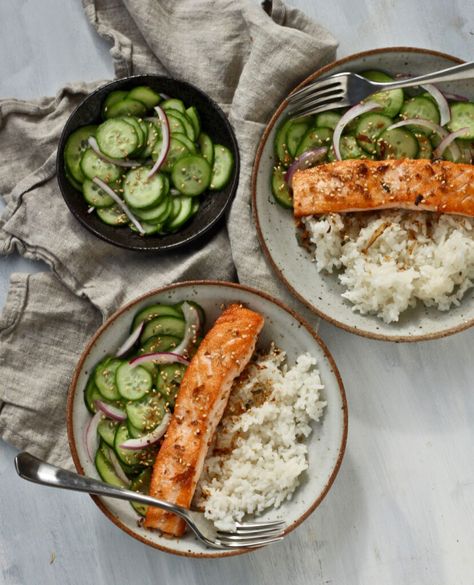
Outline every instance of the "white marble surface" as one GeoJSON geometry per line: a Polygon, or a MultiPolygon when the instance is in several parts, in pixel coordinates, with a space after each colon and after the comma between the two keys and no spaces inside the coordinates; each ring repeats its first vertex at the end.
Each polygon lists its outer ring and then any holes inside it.
{"type": "MultiPolygon", "coordinates": [[[[350,420],[349,441],[345,459],[333,489],[315,513],[284,542],[243,557],[201,561],[175,557],[150,549],[128,537],[105,519],[87,496],[35,486],[17,478],[13,468],[14,449],[0,441],[0,583],[7,585],[168,584],[178,585],[264,584],[401,585],[472,585],[474,581],[474,446],[474,372],[472,357],[474,329],[443,340],[420,344],[398,345],[365,340],[323,323],[320,332],[339,365],[348,393],[350,420]]],[[[85,20],[78,0],[1,0],[0,5],[0,96],[30,97],[54,93],[66,81],[111,77],[112,70],[106,44],[97,38],[85,20]]],[[[322,22],[341,40],[339,56],[374,47],[408,45],[438,49],[466,59],[474,59],[474,16],[471,0],[369,0],[328,2],[324,0],[292,0],[294,4],[322,22]]],[[[0,307],[4,301],[10,272],[43,269],[14,256],[0,261],[0,307]]]]}

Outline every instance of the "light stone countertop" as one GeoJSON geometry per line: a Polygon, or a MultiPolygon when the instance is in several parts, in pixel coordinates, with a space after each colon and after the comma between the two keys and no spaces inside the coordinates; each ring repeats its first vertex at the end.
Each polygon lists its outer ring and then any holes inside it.
{"type": "MultiPolygon", "coordinates": [[[[296,585],[474,585],[474,369],[473,365],[474,329],[439,341],[414,344],[394,344],[366,340],[323,323],[319,331],[339,365],[348,396],[350,428],[346,456],[333,488],[316,512],[283,542],[244,556],[218,560],[195,560],[171,556],[139,544],[111,524],[86,495],[35,486],[17,478],[12,464],[16,450],[0,441],[0,583],[6,585],[196,584],[203,585],[241,584],[296,585]]],[[[110,78],[113,74],[107,46],[86,23],[79,0],[1,0],[0,7],[0,96],[27,98],[53,94],[68,81],[110,78]]],[[[374,47],[400,45],[434,48],[471,61],[474,57],[474,12],[471,0],[366,0],[354,1],[292,0],[294,4],[325,25],[340,41],[339,57],[374,47]]],[[[0,262],[0,309],[4,303],[10,273],[47,269],[11,255],[0,262]]]]}

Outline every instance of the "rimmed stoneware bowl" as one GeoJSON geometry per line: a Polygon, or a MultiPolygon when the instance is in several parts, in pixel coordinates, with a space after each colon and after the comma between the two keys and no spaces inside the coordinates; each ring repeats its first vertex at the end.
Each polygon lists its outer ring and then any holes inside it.
{"type": "MultiPolygon", "coordinates": [[[[259,348],[267,348],[272,341],[286,352],[288,364],[292,365],[298,355],[307,352],[316,357],[324,389],[320,394],[328,402],[323,418],[313,426],[313,432],[308,440],[309,454],[309,467],[291,500],[278,509],[270,511],[261,518],[284,519],[287,524],[287,534],[297,527],[321,502],[329,490],[338,472],[345,449],[348,419],[346,398],[342,382],[335,363],[325,345],[313,330],[299,316],[276,300],[259,291],[234,284],[215,281],[198,281],[176,284],[148,293],[120,309],[99,329],[86,348],[77,366],[69,392],[67,410],[68,436],[73,459],[78,472],[98,478],[93,462],[89,458],[84,442],[84,431],[91,417],[84,404],[83,392],[89,375],[96,363],[106,355],[114,352],[128,335],[133,316],[139,310],[153,303],[175,303],[185,300],[197,301],[205,309],[207,328],[222,311],[222,306],[235,301],[261,313],[265,318],[265,324],[259,339],[259,348]]],[[[191,534],[179,539],[164,538],[158,532],[146,530],[137,524],[139,518],[128,502],[91,496],[106,516],[125,532],[144,543],[167,552],[194,557],[221,557],[248,552],[244,550],[226,552],[207,548],[191,534]]]]}
{"type": "Polygon", "coordinates": [[[106,84],[91,92],[71,114],[63,129],[58,145],[57,168],[57,179],[63,197],[70,211],[81,224],[97,237],[119,247],[142,252],[165,253],[179,249],[188,249],[201,243],[217,229],[236,192],[239,174],[239,150],[234,132],[225,114],[216,102],[199,88],[183,80],[150,74],[122,78],[106,84]],[[161,236],[157,235],[142,236],[127,227],[118,227],[105,224],[95,213],[88,213],[88,205],[81,193],[69,182],[65,171],[64,148],[70,135],[81,126],[103,122],[101,115],[104,100],[114,90],[128,90],[141,85],[149,86],[158,93],[163,93],[182,100],[188,106],[194,105],[198,109],[203,131],[207,132],[214,143],[226,146],[232,153],[234,160],[234,167],[228,183],[223,189],[212,193],[205,193],[200,196],[201,205],[196,215],[176,232],[161,236]]]}
{"type": "MultiPolygon", "coordinates": [[[[270,182],[271,173],[275,160],[273,148],[275,133],[280,121],[285,115],[285,102],[283,102],[272,117],[260,141],[253,172],[253,211],[259,239],[263,250],[278,277],[283,281],[293,295],[305,304],[312,311],[333,324],[353,333],[372,338],[390,341],[418,341],[440,338],[466,329],[474,324],[474,295],[471,289],[465,296],[460,305],[445,312],[426,307],[421,303],[401,314],[399,322],[387,324],[375,316],[361,314],[352,310],[352,305],[340,296],[344,291],[335,274],[318,273],[309,253],[297,244],[295,227],[291,212],[279,206],[272,196],[270,182]]],[[[346,71],[360,71],[375,69],[394,74],[421,74],[445,68],[461,62],[458,58],[438,52],[415,48],[395,47],[374,50],[356,54],[330,64],[318,70],[301,83],[294,91],[320,77],[346,71]]],[[[474,99],[474,79],[439,85],[442,89],[474,99]]]]}

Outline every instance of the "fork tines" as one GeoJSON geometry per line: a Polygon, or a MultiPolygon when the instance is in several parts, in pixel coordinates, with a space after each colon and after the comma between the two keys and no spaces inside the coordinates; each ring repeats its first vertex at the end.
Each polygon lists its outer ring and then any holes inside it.
{"type": "Polygon", "coordinates": [[[272,543],[283,539],[286,526],[283,521],[276,521],[274,522],[260,522],[241,524],[237,524],[235,532],[217,531],[217,539],[220,544],[229,548],[243,548],[258,547],[272,543]]]}
{"type": "Polygon", "coordinates": [[[289,96],[287,100],[290,106],[289,113],[291,116],[296,117],[334,108],[342,107],[346,106],[344,82],[346,74],[342,73],[311,83],[289,96]]]}

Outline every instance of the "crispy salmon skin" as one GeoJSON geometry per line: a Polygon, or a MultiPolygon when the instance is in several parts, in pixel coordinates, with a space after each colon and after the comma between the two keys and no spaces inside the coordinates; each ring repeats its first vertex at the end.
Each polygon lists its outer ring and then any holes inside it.
{"type": "MultiPolygon", "coordinates": [[[[150,488],[150,495],[189,508],[216,428],[222,417],[234,379],[239,376],[253,354],[258,336],[264,324],[264,319],[261,315],[238,304],[233,304],[223,311],[204,338],[185,372],[176,400],[174,412],[163,443],[159,451],[154,465],[150,488]]],[[[174,514],[149,506],[145,521],[145,527],[158,529],[167,534],[181,536],[185,530],[185,522],[174,514]]]]}
{"type": "Polygon", "coordinates": [[[474,217],[474,165],[439,161],[404,159],[376,161],[353,159],[324,164],[309,169],[297,171],[293,178],[293,194],[294,214],[296,218],[333,212],[340,213],[394,208],[430,211],[474,217]]]}

